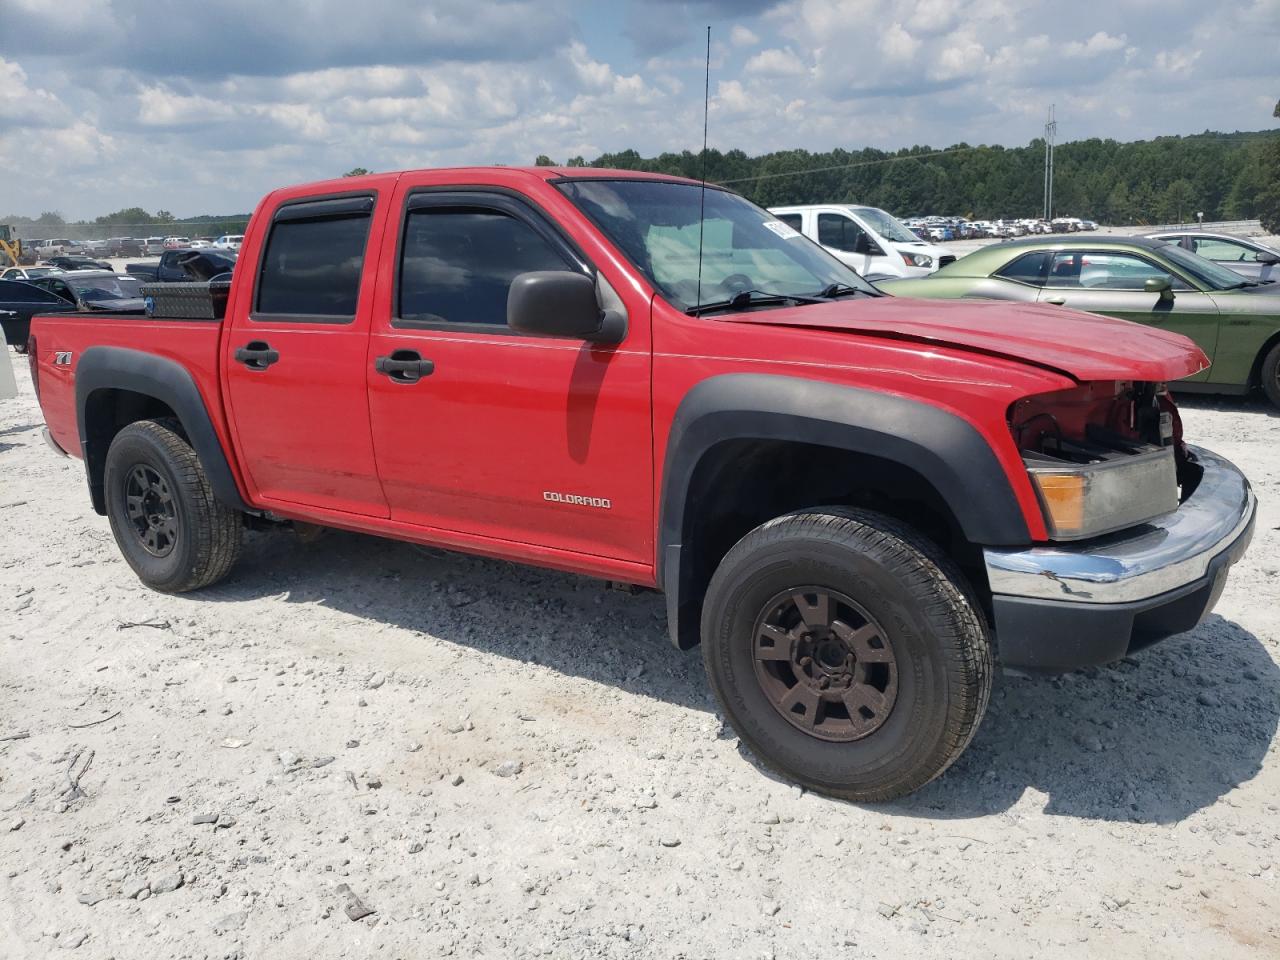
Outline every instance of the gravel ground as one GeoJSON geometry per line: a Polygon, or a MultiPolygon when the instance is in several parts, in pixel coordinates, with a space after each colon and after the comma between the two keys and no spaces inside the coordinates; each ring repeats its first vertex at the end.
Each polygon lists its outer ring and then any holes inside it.
{"type": "Polygon", "coordinates": [[[1187,400],[1187,436],[1236,460],[1253,478],[1263,502],[1256,537],[1212,617],[1194,632],[1115,665],[1049,680],[1002,677],[975,743],[944,778],[909,799],[883,806],[854,806],[801,792],[760,769],[721,725],[696,656],[669,647],[660,597],[610,593],[595,581],[338,533],[307,545],[288,534],[255,534],[231,579],[201,594],[172,598],[143,589],[117,553],[106,522],[89,509],[80,463],[55,457],[39,439],[40,414],[22,363],[19,397],[0,406],[0,957],[35,959],[71,948],[88,958],[639,957],[1275,957],[1280,928],[1280,765],[1275,754],[1280,678],[1280,417],[1256,401],[1187,400]]]}

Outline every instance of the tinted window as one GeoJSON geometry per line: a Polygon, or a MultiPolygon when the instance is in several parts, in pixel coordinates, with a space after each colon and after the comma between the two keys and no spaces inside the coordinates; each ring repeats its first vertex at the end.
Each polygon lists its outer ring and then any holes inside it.
{"type": "Polygon", "coordinates": [[[11,280],[0,281],[0,301],[13,303],[18,302],[31,302],[52,303],[58,299],[45,291],[27,282],[11,280]]]}
{"type": "Polygon", "coordinates": [[[820,244],[831,248],[849,252],[855,251],[856,241],[864,232],[860,226],[849,217],[837,214],[821,213],[818,218],[818,239],[820,244]]]}
{"type": "Polygon", "coordinates": [[[1042,285],[1049,256],[1048,252],[1037,252],[1024,255],[997,271],[995,275],[1008,279],[1034,285],[1042,285]]]}
{"type": "Polygon", "coordinates": [[[1151,279],[1168,278],[1174,289],[1190,289],[1186,283],[1158,265],[1134,255],[1121,253],[1076,252],[1055,254],[1047,285],[1051,287],[1074,287],[1092,289],[1143,290],[1145,281],[1151,279]]]}
{"type": "Polygon", "coordinates": [[[802,214],[795,213],[789,214],[781,214],[777,216],[777,219],[787,224],[798,232],[802,230],[802,214]]]}
{"type": "Polygon", "coordinates": [[[530,271],[561,270],[572,267],[547,241],[526,222],[504,213],[482,208],[441,207],[409,211],[406,222],[400,269],[399,317],[409,321],[505,325],[508,289],[515,276],[530,271]]]}
{"type": "Polygon", "coordinates": [[[351,319],[355,314],[370,216],[364,214],[323,219],[281,221],[273,224],[264,256],[258,291],[257,312],[264,314],[287,314],[351,319]]]}

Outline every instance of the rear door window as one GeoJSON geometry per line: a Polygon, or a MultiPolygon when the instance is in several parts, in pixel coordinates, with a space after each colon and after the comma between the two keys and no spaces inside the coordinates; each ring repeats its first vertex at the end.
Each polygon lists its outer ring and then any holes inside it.
{"type": "Polygon", "coordinates": [[[1187,283],[1158,265],[1138,256],[1126,253],[1080,252],[1060,252],[1055,255],[1047,282],[1049,287],[1069,287],[1093,289],[1143,291],[1146,280],[1167,278],[1175,290],[1191,290],[1187,283]]]}
{"type": "Polygon", "coordinates": [[[56,296],[28,282],[13,280],[2,280],[0,284],[0,302],[15,303],[48,303],[53,304],[59,302],[56,296]]]}
{"type": "Polygon", "coordinates": [[[1258,252],[1243,244],[1217,238],[1191,238],[1191,249],[1196,253],[1205,258],[1221,262],[1256,262],[1258,258],[1258,252]]]}
{"type": "Polygon", "coordinates": [[[1038,286],[1043,285],[1045,280],[1046,267],[1050,257],[1049,252],[1033,252],[1018,258],[996,272],[996,276],[1023,283],[1038,286]]]}
{"type": "Polygon", "coordinates": [[[255,314],[302,321],[337,323],[351,322],[355,316],[373,201],[371,196],[285,205],[277,212],[269,234],[259,276],[255,314]]]}

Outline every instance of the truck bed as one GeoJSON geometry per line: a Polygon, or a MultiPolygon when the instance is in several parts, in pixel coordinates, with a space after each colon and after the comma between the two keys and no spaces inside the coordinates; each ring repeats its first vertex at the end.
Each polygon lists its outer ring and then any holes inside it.
{"type": "Polygon", "coordinates": [[[31,329],[36,341],[39,390],[52,439],[66,452],[79,457],[80,448],[75,389],[75,370],[85,351],[93,347],[110,347],[139,350],[178,361],[191,372],[219,432],[225,436],[225,425],[217,382],[218,348],[222,321],[160,318],[151,318],[136,314],[94,313],[65,314],[41,314],[32,318],[31,329]]]}

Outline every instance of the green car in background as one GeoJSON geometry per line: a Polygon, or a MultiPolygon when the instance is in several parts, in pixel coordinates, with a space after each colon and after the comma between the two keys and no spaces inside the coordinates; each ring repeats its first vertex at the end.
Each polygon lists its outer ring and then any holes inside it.
{"type": "Polygon", "coordinates": [[[877,287],[896,296],[945,299],[980,298],[1053,304],[1159,326],[1191,337],[1211,360],[1211,367],[1172,386],[1179,390],[1242,394],[1260,385],[1271,402],[1280,407],[1280,282],[1252,280],[1169,242],[1136,237],[1044,238],[990,244],[923,278],[877,281],[877,287]]]}

